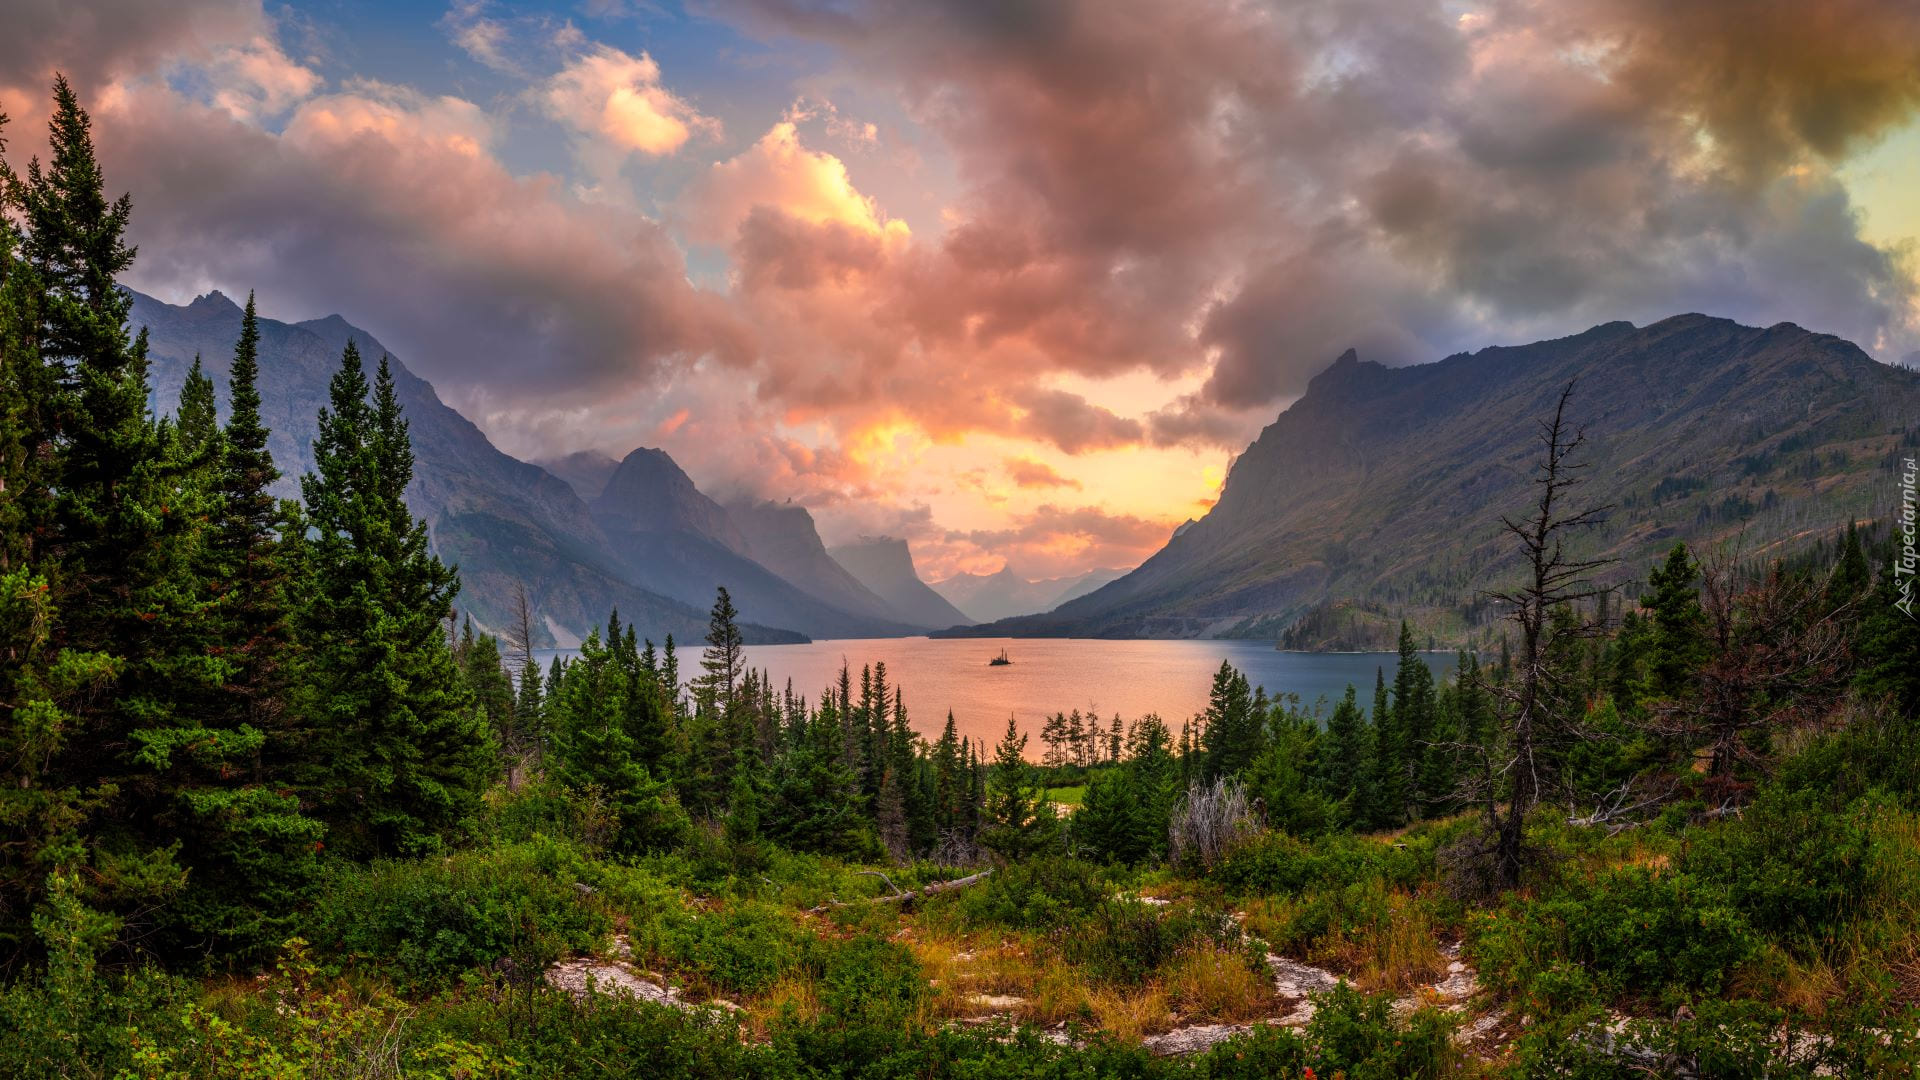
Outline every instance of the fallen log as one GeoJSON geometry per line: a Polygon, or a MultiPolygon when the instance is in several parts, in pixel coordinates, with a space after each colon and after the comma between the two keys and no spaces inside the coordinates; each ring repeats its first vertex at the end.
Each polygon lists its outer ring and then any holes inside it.
{"type": "Polygon", "coordinates": [[[854,901],[831,901],[808,910],[808,914],[818,914],[830,909],[852,906],[859,904],[891,902],[909,902],[916,899],[965,888],[989,877],[993,873],[991,868],[962,878],[929,884],[918,890],[900,891],[886,875],[873,871],[861,872],[861,876],[878,876],[895,890],[894,895],[868,898],[854,901]]]}

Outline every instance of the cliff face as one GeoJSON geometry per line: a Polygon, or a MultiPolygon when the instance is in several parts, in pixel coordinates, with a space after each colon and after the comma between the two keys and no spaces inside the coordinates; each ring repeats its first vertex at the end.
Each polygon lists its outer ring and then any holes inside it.
{"type": "Polygon", "coordinates": [[[972,622],[966,615],[924,583],[916,571],[906,540],[890,537],[876,537],[832,548],[829,555],[868,589],[886,601],[891,608],[916,625],[931,628],[956,627],[972,622]]]}

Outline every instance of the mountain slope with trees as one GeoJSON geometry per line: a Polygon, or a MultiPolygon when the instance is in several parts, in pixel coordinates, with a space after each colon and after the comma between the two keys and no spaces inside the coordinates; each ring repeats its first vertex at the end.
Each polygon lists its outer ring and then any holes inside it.
{"type": "MultiPolygon", "coordinates": [[[[1402,615],[1443,642],[1488,642],[1499,615],[1480,595],[1516,566],[1486,508],[1507,505],[1526,492],[1530,431],[1515,419],[1541,415],[1562,386],[1577,378],[1582,415],[1596,455],[1590,466],[1597,501],[1613,508],[1585,544],[1624,568],[1647,563],[1678,540],[1707,553],[1726,547],[1751,560],[1789,553],[1851,520],[1885,520],[1896,506],[1895,464],[1920,449],[1920,373],[1876,362],[1850,342],[1785,324],[1759,329],[1701,315],[1680,315],[1643,328],[1612,322],[1567,338],[1458,355],[1436,363],[1390,369],[1345,353],[1236,460],[1216,505],[1129,575],[1050,613],[954,632],[979,635],[1164,636],[1262,636],[1296,647],[1389,648],[1402,615]]],[[[1623,568],[1603,577],[1603,584],[1629,583],[1623,568]]]]}

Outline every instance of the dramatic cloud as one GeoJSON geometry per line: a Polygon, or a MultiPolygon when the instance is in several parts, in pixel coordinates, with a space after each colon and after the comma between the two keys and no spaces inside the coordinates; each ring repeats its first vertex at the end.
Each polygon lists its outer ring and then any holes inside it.
{"type": "Polygon", "coordinates": [[[379,334],[508,449],[528,455],[660,443],[713,489],[807,501],[831,535],[896,532],[943,570],[1015,564],[1028,573],[1137,561],[1215,493],[1219,466],[1345,348],[1390,365],[1688,310],[1841,333],[1888,360],[1920,350],[1911,250],[1862,235],[1863,208],[1845,168],[1920,113],[1920,5],[1904,0],[1794,4],[1745,0],[1067,0],[1041,5],[952,0],[711,0],[694,47],[680,49],[642,7],[614,4],[552,10],[457,0],[436,23],[453,77],[348,70],[323,47],[291,45],[297,12],[236,0],[166,3],[13,3],[0,34],[0,87],[17,153],[60,66],[93,102],[110,181],[135,193],[136,285],[173,297],[254,287],[275,314],[343,313],[379,334]],[[1144,507],[1142,475],[1166,489],[1162,514],[1144,507]],[[646,36],[606,41],[610,15],[646,36]]]}
{"type": "Polygon", "coordinates": [[[1245,436],[1248,410],[1299,394],[1307,378],[1349,345],[1387,363],[1411,363],[1493,341],[1699,307],[1763,323],[1789,318],[1866,341],[1913,342],[1912,281],[1894,259],[1858,240],[1856,218],[1828,171],[1834,160],[1911,118],[1920,86],[1920,10],[1902,0],[1852,0],[1813,11],[1803,5],[1592,0],[1461,5],[1342,0],[1281,4],[1064,3],[1039,9],[953,2],[765,0],[721,8],[764,32],[827,40],[856,58],[852,66],[908,93],[916,115],[953,145],[967,189],[945,249],[966,285],[935,276],[925,304],[986,324],[1031,331],[1023,301],[1036,296],[1056,323],[1115,330],[1114,338],[1039,332],[1028,338],[1040,363],[1077,372],[1209,370],[1204,392],[1155,417],[1154,438],[1245,436]],[[1806,263],[1826,257],[1821,288],[1805,288],[1806,263]]]}
{"type": "Polygon", "coordinates": [[[1077,490],[1083,486],[1080,482],[1061,475],[1048,464],[1028,458],[1013,458],[1004,463],[1006,474],[1019,488],[1071,488],[1077,490]]]}
{"type": "Polygon", "coordinates": [[[599,44],[576,57],[547,83],[542,100],[549,115],[576,134],[576,150],[593,173],[604,180],[610,178],[629,154],[659,156],[675,153],[697,134],[719,135],[719,123],[701,113],[662,86],[660,66],[646,53],[636,56],[599,44]]]}

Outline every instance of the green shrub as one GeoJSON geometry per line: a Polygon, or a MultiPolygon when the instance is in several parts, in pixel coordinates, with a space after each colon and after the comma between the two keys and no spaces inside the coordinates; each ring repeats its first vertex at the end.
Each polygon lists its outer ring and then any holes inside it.
{"type": "MultiPolygon", "coordinates": [[[[1204,942],[1235,949],[1243,947],[1239,930],[1223,910],[1186,904],[1163,910],[1135,900],[1106,900],[1082,921],[1058,932],[1064,956],[1087,969],[1096,980],[1121,985],[1135,985],[1185,951],[1204,942]]],[[[1250,959],[1264,970],[1264,948],[1254,955],[1250,946],[1250,959]]]]}
{"type": "Polygon", "coordinates": [[[1741,819],[1700,830],[1678,864],[1683,871],[1726,892],[1730,904],[1757,929],[1802,952],[1824,952],[1857,913],[1868,893],[1874,844],[1873,823],[1877,805],[1865,801],[1845,811],[1830,811],[1821,792],[1783,790],[1769,787],[1746,809],[1741,819]]]}
{"type": "Polygon", "coordinates": [[[594,949],[611,930],[611,921],[601,906],[575,886],[593,881],[594,871],[571,846],[554,841],[538,841],[435,859],[334,866],[311,919],[315,946],[388,974],[405,989],[430,989],[447,985],[461,973],[512,956],[517,963],[543,965],[562,956],[594,949]]]}
{"type": "Polygon", "coordinates": [[[1047,930],[1077,922],[1104,902],[1108,892],[1096,868],[1087,863],[1067,858],[1049,857],[1029,860],[1000,868],[982,884],[956,892],[950,902],[966,925],[977,927],[999,927],[1020,930],[1047,930]]]}
{"type": "Polygon", "coordinates": [[[1729,904],[1724,890],[1681,873],[1657,874],[1637,866],[1607,872],[1551,898],[1519,899],[1471,921],[1469,945],[1486,982],[1498,992],[1514,995],[1535,1015],[1557,1015],[1591,1002],[1596,993],[1611,999],[1630,993],[1646,997],[1677,998],[1719,994],[1737,968],[1756,955],[1762,942],[1746,919],[1729,904]]]}
{"type": "Polygon", "coordinates": [[[829,951],[820,980],[819,996],[828,1022],[902,1028],[915,1021],[932,994],[916,956],[904,946],[870,935],[861,935],[829,951]]]}
{"type": "Polygon", "coordinates": [[[1449,827],[1411,833],[1393,844],[1350,834],[1335,834],[1308,840],[1270,831],[1230,856],[1211,877],[1231,889],[1255,893],[1290,895],[1310,889],[1341,888],[1361,881],[1376,880],[1409,890],[1434,876],[1436,852],[1442,841],[1458,830],[1449,827]]]}
{"type": "Polygon", "coordinates": [[[821,969],[824,951],[819,937],[797,925],[777,908],[754,901],[739,901],[711,914],[685,910],[667,913],[642,936],[636,926],[634,945],[681,971],[697,977],[710,990],[727,993],[752,994],[764,992],[786,974],[803,970],[818,974],[821,969]]]}
{"type": "Polygon", "coordinates": [[[1461,1054],[1451,1043],[1452,1020],[1431,1009],[1418,1009],[1403,1022],[1394,1018],[1391,995],[1365,995],[1343,983],[1331,992],[1313,997],[1317,1010],[1303,1033],[1260,1024],[1244,1035],[1222,1043],[1192,1061],[1191,1076],[1208,1080],[1262,1080],[1269,1077],[1300,1077],[1310,1069],[1315,1077],[1355,1080],[1386,1080],[1390,1078],[1433,1078],[1453,1075],[1459,1070],[1461,1054]]]}

